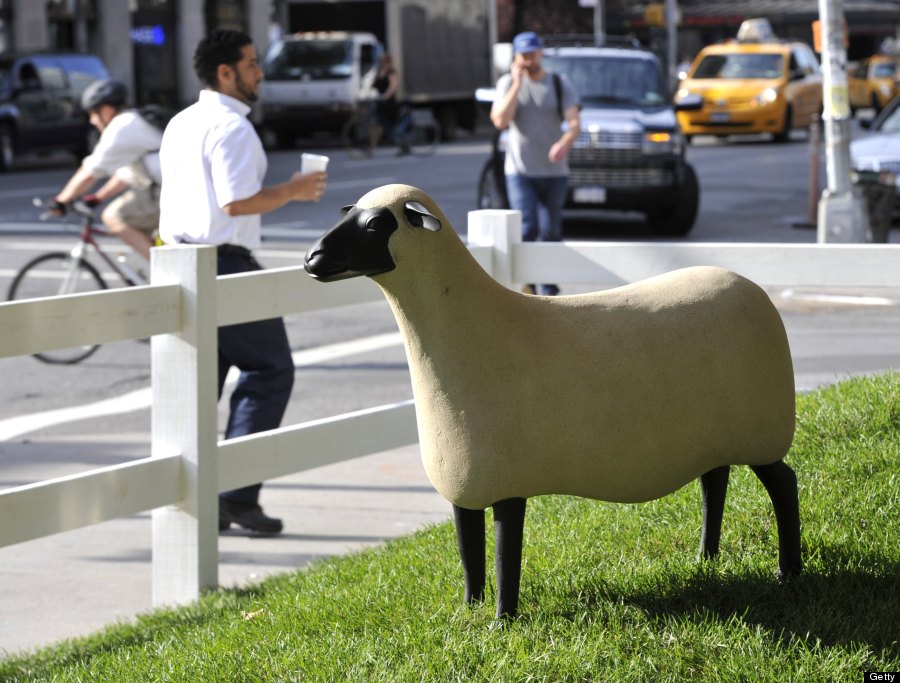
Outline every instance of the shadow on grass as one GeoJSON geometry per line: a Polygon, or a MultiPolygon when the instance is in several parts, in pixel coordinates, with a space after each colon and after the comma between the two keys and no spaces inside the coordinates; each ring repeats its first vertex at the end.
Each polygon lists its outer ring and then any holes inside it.
{"type": "Polygon", "coordinates": [[[865,644],[874,651],[882,651],[893,657],[900,656],[896,626],[900,605],[900,564],[879,556],[861,556],[841,548],[824,548],[819,550],[815,568],[784,585],[765,575],[724,576],[707,565],[700,565],[692,576],[672,579],[669,575],[656,586],[647,586],[645,590],[619,591],[612,585],[599,586],[587,595],[587,600],[620,600],[640,608],[653,618],[705,622],[711,615],[724,623],[736,620],[768,629],[775,639],[785,642],[798,639],[811,645],[846,646],[865,644]]]}

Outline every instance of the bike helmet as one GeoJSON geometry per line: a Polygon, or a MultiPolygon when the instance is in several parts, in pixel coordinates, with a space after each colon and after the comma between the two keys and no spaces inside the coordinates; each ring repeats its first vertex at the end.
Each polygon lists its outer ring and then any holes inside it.
{"type": "Polygon", "coordinates": [[[121,82],[109,79],[93,81],[84,91],[81,97],[81,106],[86,111],[91,111],[105,104],[115,107],[120,108],[125,105],[127,97],[127,87],[121,82]]]}

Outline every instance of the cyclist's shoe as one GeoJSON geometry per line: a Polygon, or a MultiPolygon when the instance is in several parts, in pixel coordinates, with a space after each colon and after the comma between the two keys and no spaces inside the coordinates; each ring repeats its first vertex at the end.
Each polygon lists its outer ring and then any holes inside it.
{"type": "Polygon", "coordinates": [[[410,154],[410,146],[407,144],[401,144],[396,154],[397,157],[408,155],[410,154]]]}
{"type": "Polygon", "coordinates": [[[249,530],[267,534],[279,534],[283,529],[283,520],[267,516],[259,505],[243,504],[219,498],[219,530],[224,531],[234,524],[249,530]]]}

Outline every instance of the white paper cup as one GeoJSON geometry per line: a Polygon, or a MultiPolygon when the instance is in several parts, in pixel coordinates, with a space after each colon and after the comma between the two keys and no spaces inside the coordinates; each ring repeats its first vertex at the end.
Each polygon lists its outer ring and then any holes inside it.
{"type": "Polygon", "coordinates": [[[322,155],[307,153],[301,153],[301,173],[304,174],[322,171],[326,171],[329,160],[329,157],[322,155]]]}

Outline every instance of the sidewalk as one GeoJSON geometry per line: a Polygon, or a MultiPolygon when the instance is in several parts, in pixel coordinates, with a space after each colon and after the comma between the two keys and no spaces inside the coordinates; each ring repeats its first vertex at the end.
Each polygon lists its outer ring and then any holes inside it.
{"type": "MultiPolygon", "coordinates": [[[[262,502],[267,512],[284,519],[285,533],[275,537],[261,537],[235,530],[220,535],[219,583],[225,587],[242,586],[273,574],[297,570],[320,558],[349,553],[451,518],[451,505],[436,493],[425,476],[417,446],[410,446],[274,480],[263,488],[262,502]]],[[[151,610],[150,513],[143,514],[0,549],[0,656],[45,646],[67,638],[88,635],[105,626],[151,610]]],[[[118,435],[115,443],[82,442],[80,446],[93,455],[106,453],[137,457],[146,450],[146,436],[137,434],[129,444],[118,435]]],[[[28,443],[7,444],[11,450],[45,447],[50,439],[38,439],[28,443]]],[[[65,442],[69,448],[74,440],[66,436],[65,442]]]]}

